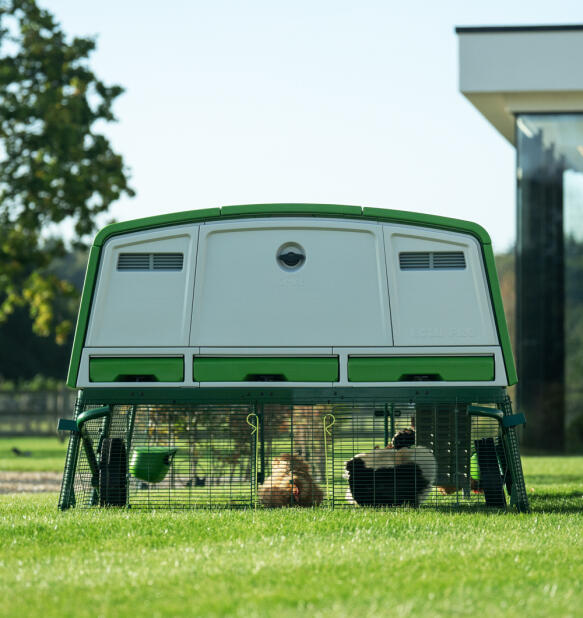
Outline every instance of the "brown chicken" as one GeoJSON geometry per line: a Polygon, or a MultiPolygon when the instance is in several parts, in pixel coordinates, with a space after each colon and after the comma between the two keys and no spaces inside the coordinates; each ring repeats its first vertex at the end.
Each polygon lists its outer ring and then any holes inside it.
{"type": "Polygon", "coordinates": [[[304,507],[318,506],[323,500],[323,493],[320,487],[313,480],[308,463],[300,457],[288,454],[284,454],[273,459],[271,476],[267,478],[258,491],[259,499],[264,506],[271,507],[299,506],[304,507]]]}

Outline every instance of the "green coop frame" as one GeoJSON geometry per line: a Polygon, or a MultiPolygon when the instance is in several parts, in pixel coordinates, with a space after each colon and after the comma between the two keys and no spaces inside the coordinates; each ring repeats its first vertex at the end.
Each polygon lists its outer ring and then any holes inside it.
{"type": "MultiPolygon", "coordinates": [[[[524,417],[513,412],[507,390],[517,379],[490,238],[485,230],[475,223],[419,213],[328,204],[263,204],[215,208],[163,215],[110,225],[97,234],[90,252],[67,380],[68,386],[79,389],[73,418],[60,421],[59,429],[71,432],[58,508],[109,506],[129,508],[262,508],[268,506],[421,506],[529,510],[516,432],[524,417]],[[375,238],[375,257],[390,322],[396,286],[406,267],[419,270],[417,259],[422,253],[432,269],[439,254],[446,265],[436,274],[445,278],[471,264],[472,288],[481,287],[476,313],[489,323],[484,341],[471,340],[473,328],[436,335],[432,343],[396,343],[393,331],[381,343],[327,344],[280,344],[200,343],[193,334],[179,344],[144,344],[137,335],[131,344],[117,344],[114,335],[139,320],[140,305],[104,337],[96,326],[97,303],[108,294],[108,283],[114,276],[152,281],[155,255],[164,257],[159,272],[180,272],[190,250],[172,248],[175,228],[203,255],[213,233],[256,224],[268,229],[325,229],[334,256],[341,245],[330,240],[336,232],[366,233],[375,238]],[[373,478],[397,479],[390,460],[433,471],[429,489],[408,496],[390,496],[356,482],[352,466],[372,461],[373,478]],[[415,442],[399,455],[387,453],[399,432],[414,428],[415,442]],[[389,257],[388,246],[410,229],[411,247],[389,257]],[[151,248],[161,238],[165,244],[162,254],[151,248]],[[390,275],[390,261],[397,262],[401,269],[390,275]],[[441,337],[450,338],[443,346],[434,342],[441,337]],[[415,461],[422,453],[429,461],[415,461]]],[[[206,267],[195,262],[188,295],[176,302],[198,307],[196,281],[206,267]]],[[[277,264],[290,278],[306,257],[298,243],[289,266],[277,264]]],[[[276,250],[269,249],[270,269],[275,269],[276,250]]],[[[354,309],[362,299],[345,294],[354,309]]],[[[358,282],[360,270],[354,269],[352,281],[358,282]]],[[[338,305],[329,308],[332,320],[338,305]]],[[[447,302],[439,314],[448,315],[447,302]]],[[[188,333],[195,332],[193,316],[188,333]]]]}

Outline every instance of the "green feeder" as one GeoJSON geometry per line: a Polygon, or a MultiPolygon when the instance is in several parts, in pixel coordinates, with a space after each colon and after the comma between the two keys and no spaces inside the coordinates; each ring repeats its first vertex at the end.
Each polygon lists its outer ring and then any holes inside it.
{"type": "Polygon", "coordinates": [[[480,470],[478,462],[478,457],[476,452],[471,456],[470,463],[470,474],[472,479],[479,481],[480,479],[480,470]]]}
{"type": "Polygon", "coordinates": [[[178,448],[172,448],[161,446],[150,446],[148,447],[137,447],[133,452],[131,457],[129,469],[131,474],[138,479],[151,483],[157,483],[162,481],[166,476],[178,448]]]}

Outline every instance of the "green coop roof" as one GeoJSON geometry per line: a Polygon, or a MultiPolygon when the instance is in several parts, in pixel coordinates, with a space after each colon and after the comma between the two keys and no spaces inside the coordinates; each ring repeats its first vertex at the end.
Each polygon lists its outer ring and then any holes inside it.
{"type": "Polygon", "coordinates": [[[366,221],[378,221],[405,224],[464,233],[474,236],[481,244],[499,338],[501,344],[509,384],[516,383],[517,377],[506,323],[490,237],[484,228],[473,222],[434,215],[395,210],[350,205],[285,203],[281,204],[265,204],[235,205],[165,214],[112,224],[105,227],[98,233],[90,250],[67,380],[67,384],[72,387],[76,386],[80,360],[87,329],[90,310],[102,248],[105,242],[113,236],[175,225],[240,218],[280,216],[306,216],[360,219],[366,221]]]}
{"type": "Polygon", "coordinates": [[[102,246],[105,241],[115,235],[173,225],[236,218],[275,216],[309,216],[355,218],[366,220],[383,221],[415,225],[440,229],[469,233],[475,237],[483,244],[491,244],[491,240],[486,230],[476,223],[440,216],[396,210],[348,205],[320,204],[267,204],[235,205],[165,214],[112,224],[105,227],[96,236],[93,246],[102,246]]]}

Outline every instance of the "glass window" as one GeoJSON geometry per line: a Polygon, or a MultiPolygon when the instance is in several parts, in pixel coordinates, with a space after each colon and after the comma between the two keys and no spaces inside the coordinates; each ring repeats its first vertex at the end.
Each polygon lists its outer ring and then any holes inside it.
{"type": "Polygon", "coordinates": [[[520,114],[516,121],[518,209],[517,260],[517,335],[516,349],[519,377],[518,394],[519,404],[527,414],[529,422],[525,434],[525,445],[548,450],[574,449],[583,447],[583,114],[520,114]]]}

